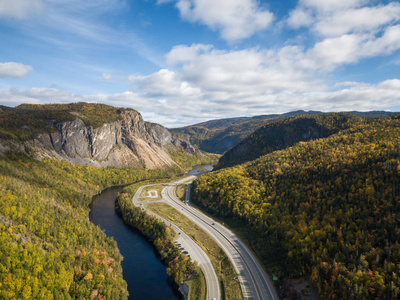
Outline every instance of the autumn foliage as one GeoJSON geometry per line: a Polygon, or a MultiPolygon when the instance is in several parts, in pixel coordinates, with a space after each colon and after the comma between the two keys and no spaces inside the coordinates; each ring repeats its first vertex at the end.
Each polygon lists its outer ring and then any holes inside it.
{"type": "Polygon", "coordinates": [[[324,299],[397,299],[400,294],[400,123],[399,116],[389,118],[355,119],[343,129],[329,137],[298,143],[291,147],[270,153],[252,162],[204,175],[194,182],[193,197],[198,204],[218,216],[237,219],[264,236],[264,252],[268,246],[279,250],[283,256],[281,276],[308,276],[317,287],[324,299]]]}
{"type": "Polygon", "coordinates": [[[108,238],[100,228],[89,221],[88,216],[92,196],[108,186],[130,183],[145,179],[170,176],[173,170],[153,170],[105,169],[86,166],[74,165],[64,161],[46,160],[41,162],[14,152],[0,158],[0,299],[91,299],[91,294],[100,299],[127,299],[127,286],[122,277],[121,257],[116,243],[112,238],[108,238]]]}

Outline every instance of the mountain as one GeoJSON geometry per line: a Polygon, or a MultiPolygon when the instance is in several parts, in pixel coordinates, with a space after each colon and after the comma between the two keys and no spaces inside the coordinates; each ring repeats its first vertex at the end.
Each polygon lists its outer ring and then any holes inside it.
{"type": "MultiPolygon", "coordinates": [[[[260,115],[261,116],[232,118],[213,120],[185,127],[170,129],[171,132],[178,134],[189,139],[191,143],[200,149],[207,152],[222,154],[237,144],[257,129],[266,124],[289,117],[301,115],[316,115],[323,114],[323,112],[315,111],[307,111],[300,110],[282,114],[260,115]]],[[[349,113],[357,116],[364,117],[382,117],[391,115],[394,113],[383,111],[359,112],[354,111],[349,113]]]]}
{"type": "Polygon", "coordinates": [[[72,104],[35,105],[24,104],[14,108],[2,107],[0,113],[0,153],[11,150],[21,151],[39,159],[53,157],[59,160],[66,160],[70,162],[83,165],[87,164],[99,167],[105,167],[112,166],[120,168],[124,167],[153,169],[173,166],[177,164],[174,158],[174,154],[184,154],[188,160],[200,158],[204,155],[191,146],[190,142],[170,132],[159,124],[145,122],[139,112],[132,109],[118,108],[100,104],[74,103],[72,104]]]}
{"type": "Polygon", "coordinates": [[[350,114],[340,113],[332,113],[328,114],[308,115],[295,116],[287,118],[264,125],[228,151],[221,157],[216,167],[218,169],[231,166],[253,160],[268,153],[291,146],[300,141],[305,141],[313,139],[326,137],[342,129],[347,128],[358,118],[350,114]]]}
{"type": "MultiPolygon", "coordinates": [[[[328,136],[292,144],[283,144],[282,149],[268,153],[250,162],[203,175],[193,183],[192,201],[215,216],[222,218],[225,222],[241,231],[268,270],[281,280],[282,285],[287,278],[307,277],[315,285],[323,299],[397,299],[400,294],[400,222],[400,115],[383,118],[367,118],[349,117],[342,127],[335,125],[326,128],[335,130],[328,136]]],[[[327,124],[329,119],[336,120],[343,117],[340,113],[336,118],[321,119],[316,123],[327,124]]],[[[291,120],[288,124],[305,118],[300,117],[291,120]]]]}
{"type": "Polygon", "coordinates": [[[322,112],[307,112],[301,110],[279,115],[275,114],[250,117],[244,117],[223,119],[213,120],[181,128],[170,129],[171,132],[178,134],[189,139],[191,143],[200,149],[207,152],[221,154],[240,142],[242,140],[254,131],[265,124],[279,119],[296,115],[309,114],[319,114],[322,112]]]}

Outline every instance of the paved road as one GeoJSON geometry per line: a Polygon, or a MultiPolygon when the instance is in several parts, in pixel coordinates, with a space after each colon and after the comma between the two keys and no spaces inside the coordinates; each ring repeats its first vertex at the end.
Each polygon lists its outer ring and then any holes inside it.
{"type": "Polygon", "coordinates": [[[167,200],[169,204],[177,209],[183,214],[189,218],[204,230],[218,243],[228,256],[232,262],[238,274],[243,293],[244,299],[260,299],[277,300],[279,298],[272,282],[254,256],[251,252],[241,240],[229,230],[222,225],[216,222],[199,211],[190,206],[183,203],[176,198],[173,192],[175,185],[192,180],[196,177],[192,176],[169,185],[162,190],[162,198],[167,200]]]}
{"type": "MultiPolygon", "coordinates": [[[[211,262],[209,258],[202,248],[198,245],[176,225],[151,212],[150,213],[163,221],[170,226],[179,234],[176,240],[184,249],[185,252],[186,250],[193,260],[197,261],[203,272],[206,280],[207,290],[207,299],[221,299],[219,281],[215,271],[211,262]]],[[[139,202],[138,199],[142,191],[145,186],[141,186],[138,190],[132,200],[133,200],[134,205],[145,209],[146,204],[151,203],[147,201],[142,203],[139,202]]],[[[165,200],[159,200],[157,201],[151,201],[154,202],[168,202],[165,200]]]]}

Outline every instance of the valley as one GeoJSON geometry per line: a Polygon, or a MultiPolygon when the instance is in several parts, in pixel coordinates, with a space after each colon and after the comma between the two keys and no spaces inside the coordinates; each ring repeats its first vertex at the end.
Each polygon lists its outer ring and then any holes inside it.
{"type": "MultiPolygon", "coordinates": [[[[396,222],[399,211],[399,116],[370,117],[341,113],[324,113],[297,114],[262,125],[219,158],[217,154],[206,153],[192,146],[186,137],[172,133],[157,124],[148,124],[134,111],[81,103],[77,104],[34,108],[29,106],[3,111],[0,123],[1,141],[1,214],[3,274],[0,289],[1,297],[44,297],[48,294],[63,294],[66,299],[94,295],[127,299],[128,293],[121,268],[124,264],[116,243],[88,220],[90,198],[105,188],[117,185],[126,185],[117,196],[115,209],[125,223],[140,231],[154,246],[160,258],[167,266],[166,272],[178,287],[194,277],[199,295],[189,294],[191,299],[209,298],[224,299],[278,299],[294,293],[307,293],[306,289],[288,292],[288,280],[300,277],[309,280],[323,297],[348,299],[368,297],[374,294],[391,299],[399,293],[397,280],[397,271],[399,229],[396,222]],[[86,113],[96,109],[104,110],[106,115],[116,113],[112,123],[84,123],[86,113]],[[63,278],[69,282],[66,288],[43,278],[44,265],[50,270],[64,269],[63,278]],[[200,167],[178,180],[192,166],[205,162],[216,163],[216,170],[200,167]],[[14,274],[15,266],[33,260],[32,269],[14,274]],[[23,118],[29,118],[28,135],[18,129],[23,118]],[[125,149],[127,161],[116,155],[115,148],[125,149]],[[185,254],[175,246],[178,242],[185,245],[185,254]],[[177,193],[186,199],[184,203],[176,198],[177,193]],[[109,151],[106,158],[101,159],[103,150],[109,151]],[[114,126],[115,130],[98,132],[114,126]],[[9,118],[19,121],[12,125],[9,118]],[[130,165],[132,160],[141,164],[130,165]],[[185,194],[184,185],[190,186],[185,194]],[[51,144],[44,142],[49,137],[51,144]],[[163,219],[155,218],[154,213],[163,219]]],[[[142,292],[130,290],[131,297],[142,292]]],[[[125,256],[136,255],[124,249],[125,256]]]]}

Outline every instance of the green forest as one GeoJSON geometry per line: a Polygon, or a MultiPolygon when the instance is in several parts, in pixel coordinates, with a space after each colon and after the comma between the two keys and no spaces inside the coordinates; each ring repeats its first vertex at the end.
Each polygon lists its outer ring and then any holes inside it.
{"type": "Polygon", "coordinates": [[[126,184],[152,178],[168,177],[182,172],[181,169],[159,170],[105,169],[71,164],[64,161],[51,160],[37,161],[22,154],[10,153],[0,161],[0,299],[89,299],[93,298],[114,299],[127,299],[126,282],[122,279],[121,257],[115,241],[105,235],[101,229],[88,220],[89,206],[92,196],[109,186],[126,184]]]}
{"type": "Polygon", "coordinates": [[[287,148],[269,153],[251,162],[203,175],[193,183],[192,200],[211,213],[224,219],[241,223],[262,238],[252,241],[253,249],[267,265],[279,265],[279,277],[290,278],[305,276],[312,281],[324,299],[398,299],[400,292],[400,116],[384,118],[348,118],[343,125],[332,123],[338,130],[327,137],[299,143],[287,148]]]}

